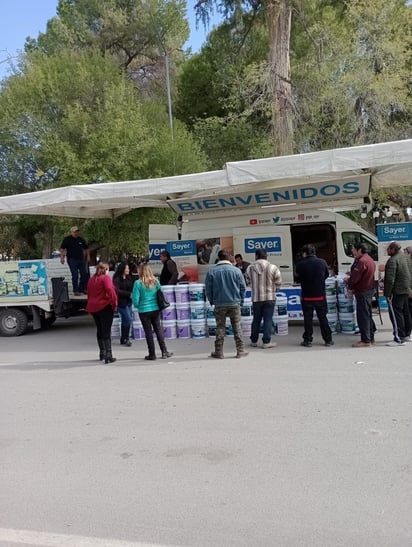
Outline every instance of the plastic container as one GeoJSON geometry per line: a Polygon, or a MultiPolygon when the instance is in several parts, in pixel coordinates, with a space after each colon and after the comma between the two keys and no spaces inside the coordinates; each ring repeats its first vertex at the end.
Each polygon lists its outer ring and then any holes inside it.
{"type": "Polygon", "coordinates": [[[175,286],[173,285],[163,285],[161,288],[162,292],[164,293],[166,298],[171,304],[176,302],[175,293],[175,286]]]}
{"type": "Polygon", "coordinates": [[[205,319],[192,319],[191,322],[191,331],[192,337],[197,339],[200,338],[205,338],[206,336],[206,324],[205,319]]]}
{"type": "Polygon", "coordinates": [[[328,311],[327,317],[328,323],[331,330],[333,334],[334,334],[338,332],[338,317],[337,313],[329,313],[328,311]]]}
{"type": "Polygon", "coordinates": [[[215,318],[214,306],[213,306],[208,302],[206,302],[206,317],[209,318],[215,318]]]}
{"type": "Polygon", "coordinates": [[[191,315],[191,311],[188,303],[184,303],[182,304],[176,304],[176,317],[177,321],[183,321],[190,320],[191,315]]]}
{"type": "Polygon", "coordinates": [[[197,302],[192,301],[191,303],[190,301],[190,316],[191,320],[198,320],[202,319],[204,321],[206,318],[206,310],[205,303],[201,301],[195,301],[197,302]]]}
{"type": "Polygon", "coordinates": [[[216,319],[214,318],[208,317],[207,320],[207,327],[208,335],[211,336],[216,336],[216,319]]]}
{"type": "Polygon", "coordinates": [[[170,306],[161,312],[162,320],[165,321],[176,321],[177,316],[176,313],[176,308],[175,304],[170,304],[170,306]]]}
{"type": "Polygon", "coordinates": [[[339,321],[341,329],[342,334],[354,334],[356,330],[356,321],[355,317],[353,313],[339,313],[339,321]]]}
{"type": "Polygon", "coordinates": [[[244,302],[243,306],[241,308],[241,317],[250,317],[253,315],[253,311],[252,300],[250,299],[245,299],[244,302]]]}
{"type": "Polygon", "coordinates": [[[337,302],[336,295],[328,295],[328,293],[326,297],[327,305],[327,313],[330,314],[336,314],[337,312],[337,302]]]}
{"type": "Polygon", "coordinates": [[[276,299],[274,311],[274,316],[286,316],[286,318],[288,314],[287,309],[287,297],[280,297],[280,296],[276,298],[276,299]]]}
{"type": "Polygon", "coordinates": [[[343,278],[338,278],[336,283],[337,293],[339,295],[347,295],[347,285],[343,280],[343,278]]]}
{"type": "Polygon", "coordinates": [[[198,283],[190,283],[189,286],[189,297],[191,302],[204,302],[205,300],[205,288],[204,284],[198,283]]]}
{"type": "Polygon", "coordinates": [[[338,302],[339,316],[342,312],[344,314],[353,313],[354,311],[354,307],[353,298],[354,297],[350,296],[349,297],[344,294],[338,294],[338,302]]]}
{"type": "Polygon", "coordinates": [[[337,289],[337,285],[336,278],[334,277],[328,277],[325,281],[325,287],[326,295],[329,296],[336,295],[337,289]]]}
{"type": "Polygon", "coordinates": [[[246,337],[250,337],[251,333],[251,328],[253,320],[253,317],[242,317],[241,320],[241,327],[242,335],[246,337]]]}
{"type": "Polygon", "coordinates": [[[177,328],[176,321],[172,320],[173,321],[163,321],[162,326],[163,326],[163,330],[164,338],[167,339],[176,339],[177,337],[177,328]]]}
{"type": "Polygon", "coordinates": [[[275,335],[282,336],[288,335],[288,317],[281,316],[277,316],[274,320],[275,331],[275,335]]]}
{"type": "Polygon", "coordinates": [[[135,340],[141,340],[145,339],[145,334],[142,326],[141,323],[133,322],[133,335],[135,340]]]}
{"type": "Polygon", "coordinates": [[[176,305],[185,303],[188,304],[189,302],[189,287],[186,283],[181,285],[177,285],[174,287],[175,299],[176,305]]]}
{"type": "Polygon", "coordinates": [[[121,321],[119,317],[115,317],[113,320],[111,328],[111,337],[113,338],[120,337],[121,327],[121,321]]]}
{"type": "Polygon", "coordinates": [[[177,330],[177,337],[181,339],[189,339],[191,336],[190,320],[179,321],[179,319],[176,324],[177,330]]]}

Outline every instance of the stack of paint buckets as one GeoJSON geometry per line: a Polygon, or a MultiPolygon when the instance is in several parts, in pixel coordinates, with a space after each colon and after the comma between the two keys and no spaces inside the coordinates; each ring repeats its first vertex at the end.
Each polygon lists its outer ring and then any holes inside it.
{"type": "Polygon", "coordinates": [[[280,336],[288,334],[288,319],[287,300],[287,296],[276,296],[276,299],[273,317],[274,334],[280,336]]]}
{"type": "Polygon", "coordinates": [[[190,317],[191,337],[197,339],[206,337],[206,305],[205,288],[204,284],[198,283],[190,283],[188,286],[189,292],[190,317]]]}
{"type": "Polygon", "coordinates": [[[357,326],[355,308],[354,299],[352,294],[348,292],[347,285],[342,278],[338,278],[337,283],[339,321],[340,329],[343,334],[355,334],[357,326]]]}
{"type": "Polygon", "coordinates": [[[242,336],[246,338],[250,338],[251,332],[251,328],[253,320],[253,310],[251,292],[250,290],[246,290],[243,305],[241,308],[241,326],[242,336]]]}
{"type": "Polygon", "coordinates": [[[327,315],[328,323],[333,334],[338,332],[338,320],[337,297],[337,287],[336,278],[333,276],[327,278],[325,282],[325,288],[327,304],[327,315]]]}

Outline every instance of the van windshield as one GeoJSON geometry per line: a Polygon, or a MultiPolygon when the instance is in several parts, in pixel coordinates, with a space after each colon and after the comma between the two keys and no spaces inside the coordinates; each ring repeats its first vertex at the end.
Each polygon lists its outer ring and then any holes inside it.
{"type": "Polygon", "coordinates": [[[358,232],[348,232],[342,232],[342,241],[346,256],[353,258],[352,252],[352,248],[355,243],[361,243],[365,244],[368,250],[369,255],[373,258],[374,261],[378,261],[378,249],[377,244],[363,234],[358,232]]]}

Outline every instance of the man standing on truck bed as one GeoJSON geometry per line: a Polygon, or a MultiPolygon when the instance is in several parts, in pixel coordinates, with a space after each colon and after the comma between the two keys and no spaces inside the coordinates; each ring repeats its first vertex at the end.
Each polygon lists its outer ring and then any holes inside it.
{"type": "Polygon", "coordinates": [[[67,259],[67,263],[71,272],[74,295],[79,296],[86,294],[86,289],[89,276],[87,268],[89,257],[88,245],[84,239],[80,237],[80,231],[77,226],[73,226],[70,230],[69,235],[64,238],[60,247],[60,260],[63,265],[65,261],[65,256],[67,259]]]}
{"type": "Polygon", "coordinates": [[[301,345],[305,347],[311,347],[313,339],[313,314],[315,309],[319,323],[322,337],[326,346],[332,346],[334,343],[332,339],[332,335],[327,318],[327,307],[325,281],[329,276],[329,272],[327,264],[323,259],[317,257],[314,245],[305,245],[302,249],[302,253],[303,259],[298,262],[296,266],[296,274],[297,280],[301,285],[301,300],[304,319],[304,327],[303,340],[301,345]]]}

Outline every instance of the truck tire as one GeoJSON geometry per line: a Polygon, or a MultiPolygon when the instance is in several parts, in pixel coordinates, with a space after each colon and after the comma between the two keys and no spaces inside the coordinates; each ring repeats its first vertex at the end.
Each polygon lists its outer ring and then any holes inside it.
{"type": "Polygon", "coordinates": [[[28,318],[26,314],[21,310],[16,308],[9,308],[0,310],[0,335],[5,337],[20,336],[26,331],[28,323],[28,318]]]}

